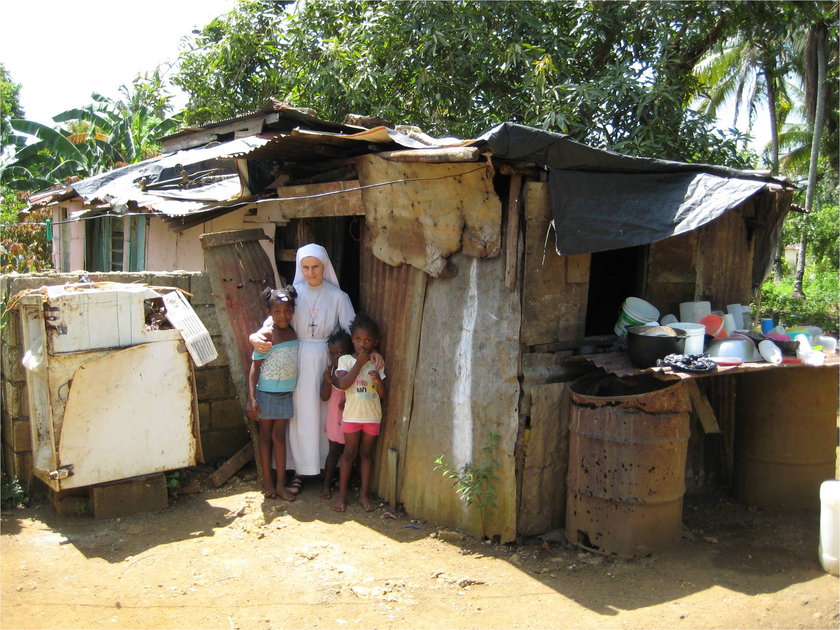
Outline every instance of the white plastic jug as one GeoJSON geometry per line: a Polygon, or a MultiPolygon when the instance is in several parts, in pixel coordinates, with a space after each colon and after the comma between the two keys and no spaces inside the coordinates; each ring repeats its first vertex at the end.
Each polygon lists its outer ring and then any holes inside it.
{"type": "Polygon", "coordinates": [[[840,481],[836,480],[823,481],[820,487],[821,512],[820,517],[820,535],[819,550],[820,562],[824,570],[832,575],[837,576],[840,565],[840,481]]]}

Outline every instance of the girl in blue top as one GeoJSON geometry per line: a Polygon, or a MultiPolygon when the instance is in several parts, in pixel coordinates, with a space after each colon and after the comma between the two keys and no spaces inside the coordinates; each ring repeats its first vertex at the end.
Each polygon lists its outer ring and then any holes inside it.
{"type": "Polygon", "coordinates": [[[264,496],[271,498],[279,497],[287,501],[294,501],[295,497],[285,486],[286,436],[289,419],[293,413],[292,393],[297,383],[298,345],[297,335],[291,325],[297,293],[292,285],[280,289],[266,289],[260,296],[265,300],[267,312],[273,323],[271,329],[271,347],[265,354],[254,350],[249,377],[249,400],[247,410],[249,417],[259,424],[259,450],[264,496]],[[272,484],[272,454],[277,472],[276,482],[272,484]]]}

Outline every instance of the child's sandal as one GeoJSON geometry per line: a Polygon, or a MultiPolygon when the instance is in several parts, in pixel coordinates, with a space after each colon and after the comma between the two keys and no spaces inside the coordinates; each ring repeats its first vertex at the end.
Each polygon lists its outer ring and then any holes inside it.
{"type": "Polygon", "coordinates": [[[295,496],[300,495],[303,485],[303,480],[300,476],[295,476],[289,483],[286,487],[287,491],[291,494],[295,496]]]}

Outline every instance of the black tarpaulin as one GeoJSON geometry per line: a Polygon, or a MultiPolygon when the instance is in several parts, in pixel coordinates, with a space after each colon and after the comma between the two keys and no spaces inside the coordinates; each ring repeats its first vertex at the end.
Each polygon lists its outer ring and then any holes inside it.
{"type": "Polygon", "coordinates": [[[771,182],[784,186],[785,182],[765,174],[712,165],[695,164],[623,155],[587,146],[573,140],[568,136],[505,122],[480,136],[476,142],[498,157],[535,163],[549,169],[549,187],[558,254],[569,255],[643,245],[698,228],[737,206],[771,182]]]}

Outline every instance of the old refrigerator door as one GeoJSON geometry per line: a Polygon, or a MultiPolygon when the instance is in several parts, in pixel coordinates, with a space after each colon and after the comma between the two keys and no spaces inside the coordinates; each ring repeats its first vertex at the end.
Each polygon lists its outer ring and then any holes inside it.
{"type": "Polygon", "coordinates": [[[73,475],[61,480],[61,489],[85,486],[157,472],[193,466],[196,460],[196,441],[193,431],[194,414],[192,375],[188,354],[181,340],[174,339],[129,347],[81,364],[73,376],[58,442],[58,463],[60,467],[72,466],[73,475]]]}

